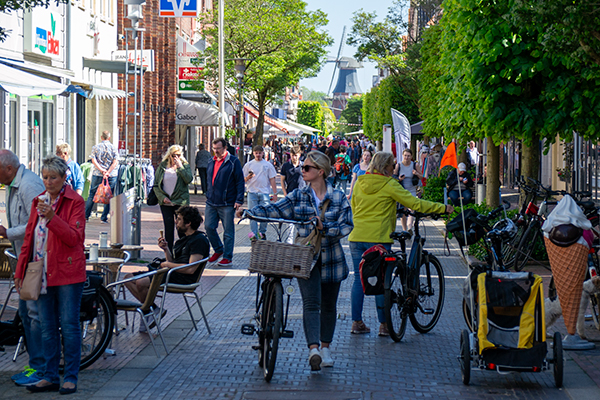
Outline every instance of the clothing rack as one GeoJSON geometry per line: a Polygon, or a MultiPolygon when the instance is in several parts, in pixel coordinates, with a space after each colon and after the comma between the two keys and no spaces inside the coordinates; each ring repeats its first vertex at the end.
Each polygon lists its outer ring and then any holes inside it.
{"type": "Polygon", "coordinates": [[[122,164],[126,164],[131,165],[134,161],[139,164],[144,165],[152,164],[152,159],[142,158],[138,155],[126,155],[124,156],[119,158],[119,163],[122,164]]]}

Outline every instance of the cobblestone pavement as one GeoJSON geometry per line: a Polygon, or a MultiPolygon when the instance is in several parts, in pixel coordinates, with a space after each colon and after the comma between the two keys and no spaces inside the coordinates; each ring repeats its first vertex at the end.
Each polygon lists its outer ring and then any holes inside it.
{"type": "MultiPolygon", "coordinates": [[[[81,372],[78,393],[71,398],[112,399],[180,398],[185,399],[323,399],[412,399],[416,398],[463,399],[593,399],[600,398],[598,375],[598,349],[583,353],[565,352],[565,389],[555,389],[552,372],[500,375],[494,372],[473,371],[471,387],[462,385],[458,360],[460,330],[465,328],[461,307],[463,281],[468,271],[455,247],[450,257],[442,255],[443,239],[438,222],[426,222],[427,248],[441,260],[446,276],[446,296],[444,309],[438,325],[428,334],[419,334],[409,325],[402,343],[395,343],[388,337],[377,337],[378,326],[373,297],[365,297],[364,320],[373,332],[365,335],[350,335],[350,290],[353,274],[343,283],[338,304],[338,321],[332,349],[336,366],[310,373],[302,324],[301,297],[298,289],[291,297],[288,324],[296,336],[292,339],[281,338],[275,373],[270,383],[264,382],[257,360],[257,353],[251,347],[257,343],[257,336],[245,336],[240,333],[241,324],[251,322],[254,311],[256,276],[248,274],[246,268],[249,259],[248,224],[236,225],[236,249],[232,268],[222,269],[211,266],[207,271],[202,300],[212,331],[210,336],[201,321],[197,332],[193,330],[181,298],[176,296],[167,299],[169,312],[165,332],[170,354],[156,358],[147,335],[122,331],[114,345],[118,355],[96,362],[92,368],[81,372]]],[[[154,247],[157,230],[162,224],[158,207],[143,210],[142,257],[147,261],[160,253],[154,247]]],[[[18,365],[8,361],[9,354],[0,355],[0,398],[21,398],[26,391],[9,383],[8,377],[26,361],[26,355],[21,356],[18,365]]],[[[93,241],[104,227],[92,220],[88,227],[88,240],[93,241]]],[[[194,204],[202,205],[203,196],[192,196],[194,204]]],[[[56,395],[35,395],[40,398],[58,398],[56,395]]],[[[347,261],[351,263],[346,240],[347,261]]]]}

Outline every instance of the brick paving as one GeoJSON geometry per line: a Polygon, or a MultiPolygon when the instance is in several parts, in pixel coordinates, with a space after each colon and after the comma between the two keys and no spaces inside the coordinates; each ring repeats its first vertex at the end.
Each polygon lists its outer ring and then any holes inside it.
{"type": "MultiPolygon", "coordinates": [[[[463,399],[537,399],[600,398],[598,350],[578,353],[565,352],[565,389],[555,389],[552,372],[502,375],[492,372],[472,371],[472,386],[462,385],[457,358],[460,331],[465,328],[461,309],[462,285],[467,269],[455,247],[451,256],[444,256],[441,251],[443,242],[438,223],[427,222],[427,248],[441,260],[446,276],[446,297],[443,313],[437,326],[428,334],[418,334],[409,324],[405,338],[400,344],[376,335],[378,329],[373,297],[365,297],[364,318],[373,333],[365,335],[350,335],[350,291],[353,275],[343,283],[338,304],[338,321],[332,349],[336,365],[313,374],[309,369],[301,316],[301,299],[296,283],[291,284],[297,289],[291,298],[288,326],[296,334],[293,339],[281,338],[276,369],[271,383],[264,382],[252,345],[256,344],[257,336],[245,336],[240,333],[241,324],[251,322],[254,310],[256,276],[248,274],[245,268],[249,261],[248,224],[236,225],[236,249],[232,267],[227,269],[210,267],[203,278],[203,302],[212,331],[210,336],[200,320],[198,333],[193,330],[181,297],[172,295],[166,300],[169,311],[165,320],[165,335],[171,352],[167,357],[160,346],[161,358],[156,357],[147,335],[123,329],[111,346],[117,350],[117,356],[99,360],[90,368],[81,372],[78,392],[73,398],[111,399],[126,398],[278,399],[282,398],[307,399],[412,399],[416,398],[463,399]]],[[[144,247],[141,258],[147,261],[161,254],[155,244],[157,232],[163,226],[158,207],[144,207],[142,214],[142,243],[144,247]]],[[[9,376],[25,362],[26,354],[15,364],[9,361],[9,354],[0,355],[0,398],[15,398],[23,396],[24,390],[8,383],[9,376]]],[[[110,230],[93,219],[87,227],[87,242],[95,242],[99,232],[110,230]]],[[[192,203],[202,207],[203,196],[192,196],[192,203]]],[[[139,269],[139,264],[131,264],[126,270],[139,269]]],[[[37,395],[44,398],[55,398],[59,395],[37,395]]],[[[351,263],[346,240],[347,261],[351,263]]],[[[124,325],[124,317],[120,316],[119,323],[124,325]]]]}

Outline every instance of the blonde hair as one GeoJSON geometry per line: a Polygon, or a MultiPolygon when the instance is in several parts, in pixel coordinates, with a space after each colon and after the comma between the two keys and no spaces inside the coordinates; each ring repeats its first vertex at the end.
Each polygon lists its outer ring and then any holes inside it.
{"type": "Polygon", "coordinates": [[[173,145],[168,148],[168,149],[163,157],[162,162],[167,161],[168,161],[168,165],[171,166],[170,156],[176,151],[180,151],[178,152],[181,153],[180,159],[182,163],[187,163],[187,162],[183,155],[183,147],[179,145],[173,145]]]}
{"type": "Polygon", "coordinates": [[[367,171],[369,173],[377,173],[384,174],[385,168],[389,165],[394,165],[394,157],[392,153],[384,152],[378,152],[373,155],[367,171]]]}
{"type": "Polygon", "coordinates": [[[329,177],[331,170],[331,163],[329,157],[319,151],[312,151],[307,154],[306,159],[311,161],[317,168],[323,171],[323,178],[325,181],[329,177]]]}
{"type": "Polygon", "coordinates": [[[71,153],[71,148],[69,144],[67,143],[61,143],[63,144],[56,145],[56,153],[58,153],[60,152],[61,154],[66,153],[70,155],[71,153]]]}

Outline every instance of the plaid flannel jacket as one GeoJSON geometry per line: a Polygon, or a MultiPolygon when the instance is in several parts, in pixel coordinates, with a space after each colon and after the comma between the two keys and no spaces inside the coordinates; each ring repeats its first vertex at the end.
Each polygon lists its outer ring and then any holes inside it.
{"type": "MultiPolygon", "coordinates": [[[[307,186],[301,189],[295,189],[284,198],[276,203],[265,206],[259,205],[249,211],[254,215],[264,217],[290,219],[288,220],[306,221],[321,214],[321,207],[326,200],[331,199],[322,221],[324,229],[321,245],[322,269],[322,281],[328,283],[335,283],[340,282],[347,278],[349,272],[345,257],[340,240],[351,232],[353,228],[352,213],[350,205],[346,197],[342,191],[333,189],[332,185],[327,182],[327,192],[317,212],[311,187],[307,186]]],[[[312,225],[298,226],[298,236],[307,237],[312,229],[312,225]]],[[[315,261],[320,256],[316,254],[315,261]]]]}

